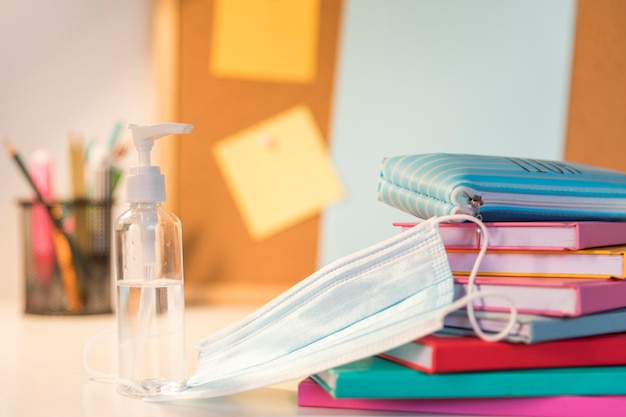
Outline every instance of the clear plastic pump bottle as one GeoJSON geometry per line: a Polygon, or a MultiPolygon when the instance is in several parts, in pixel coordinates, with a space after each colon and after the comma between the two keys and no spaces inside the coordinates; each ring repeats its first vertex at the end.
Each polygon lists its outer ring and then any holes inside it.
{"type": "Polygon", "coordinates": [[[135,397],[163,394],[180,390],[185,386],[187,377],[184,325],[184,302],[181,222],[176,216],[163,208],[161,204],[165,199],[164,178],[158,166],[151,166],[150,153],[156,139],[172,134],[189,133],[194,126],[180,123],[164,123],[141,126],[130,125],[139,160],[138,165],[130,169],[127,179],[127,200],[131,207],[117,219],[115,224],[114,265],[117,293],[116,306],[118,337],[119,392],[135,397]]]}

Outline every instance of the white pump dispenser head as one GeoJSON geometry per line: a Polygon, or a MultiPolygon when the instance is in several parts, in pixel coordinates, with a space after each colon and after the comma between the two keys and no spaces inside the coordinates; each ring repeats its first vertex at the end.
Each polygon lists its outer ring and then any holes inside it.
{"type": "Polygon", "coordinates": [[[174,134],[189,134],[192,130],[194,125],[179,123],[156,123],[141,126],[137,125],[129,125],[128,128],[132,131],[134,144],[138,153],[138,166],[130,168],[127,178],[127,202],[161,202],[165,201],[165,187],[164,176],[162,175],[158,166],[152,166],[150,154],[156,140],[162,137],[174,134]]]}

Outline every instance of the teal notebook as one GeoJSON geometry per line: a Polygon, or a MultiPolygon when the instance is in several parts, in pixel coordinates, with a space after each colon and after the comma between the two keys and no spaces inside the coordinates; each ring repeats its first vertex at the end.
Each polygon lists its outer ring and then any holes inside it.
{"type": "Polygon", "coordinates": [[[473,398],[500,397],[530,397],[576,395],[626,395],[626,366],[582,367],[458,373],[429,375],[377,357],[371,357],[350,363],[313,375],[314,379],[335,398],[473,398]]]}
{"type": "Polygon", "coordinates": [[[626,173],[577,163],[524,158],[463,154],[434,153],[391,157],[383,159],[378,186],[378,200],[421,218],[460,213],[475,215],[480,214],[485,221],[570,220],[626,220],[626,173]]]}

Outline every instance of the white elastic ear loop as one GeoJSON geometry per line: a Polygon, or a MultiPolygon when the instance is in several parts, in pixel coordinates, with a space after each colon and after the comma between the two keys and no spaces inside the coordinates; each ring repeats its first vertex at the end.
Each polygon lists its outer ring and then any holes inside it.
{"type": "Polygon", "coordinates": [[[84,348],[82,357],[83,361],[83,367],[94,377],[91,379],[101,382],[105,382],[109,383],[114,381],[118,377],[113,374],[106,374],[98,371],[93,368],[89,365],[89,354],[91,350],[94,343],[103,336],[116,330],[114,328],[110,328],[102,331],[96,334],[89,339],[84,348]]]}
{"type": "Polygon", "coordinates": [[[92,336],[86,344],[83,353],[83,366],[92,376],[92,380],[96,382],[109,383],[117,385],[123,385],[131,387],[139,392],[143,392],[147,394],[147,391],[139,385],[129,380],[118,378],[118,376],[114,374],[106,374],[98,371],[91,367],[89,363],[89,353],[91,350],[94,343],[106,334],[114,332],[116,328],[110,328],[102,331],[92,336]]]}
{"type": "MultiPolygon", "coordinates": [[[[114,332],[116,328],[110,328],[100,332],[91,337],[86,344],[83,351],[83,365],[87,372],[91,374],[92,376],[91,380],[96,382],[109,383],[126,386],[131,388],[138,392],[143,392],[146,396],[150,393],[140,385],[131,380],[120,378],[114,374],[108,374],[97,371],[89,364],[89,354],[95,342],[106,334],[114,332]]],[[[199,345],[187,343],[187,348],[192,349],[199,352],[201,349],[199,345]]]]}
{"type": "Polygon", "coordinates": [[[481,242],[481,247],[469,276],[467,292],[465,296],[457,300],[445,309],[443,315],[446,315],[465,306],[467,307],[467,315],[473,330],[480,338],[486,341],[498,341],[504,339],[513,329],[517,323],[517,308],[511,299],[506,295],[495,293],[484,293],[480,291],[475,291],[475,279],[488,246],[488,230],[482,221],[472,216],[465,214],[454,214],[434,218],[433,221],[440,223],[450,221],[468,220],[476,224],[481,230],[482,237],[481,242]],[[487,297],[485,296],[498,297],[504,299],[510,306],[510,315],[506,326],[500,332],[493,334],[484,333],[477,322],[473,302],[475,299],[487,297]]]}

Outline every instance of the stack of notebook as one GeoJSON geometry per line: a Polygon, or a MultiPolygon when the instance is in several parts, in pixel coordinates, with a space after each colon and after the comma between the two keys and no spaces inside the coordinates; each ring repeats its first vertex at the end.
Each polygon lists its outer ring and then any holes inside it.
{"type": "MultiPolygon", "coordinates": [[[[313,375],[299,384],[298,398],[301,406],[492,415],[547,416],[626,415],[626,321],[626,254],[626,222],[585,221],[581,222],[487,222],[490,244],[476,280],[478,289],[507,295],[515,304],[519,313],[517,325],[503,342],[486,342],[474,336],[465,308],[446,317],[444,330],[376,356],[344,365],[313,375]]],[[[467,276],[480,247],[481,235],[473,224],[441,224],[440,229],[455,278],[455,298],[461,298],[467,291],[467,276]]],[[[474,301],[478,323],[485,332],[499,332],[509,320],[508,306],[501,298],[488,297],[474,301]]],[[[397,223],[401,229],[413,227],[415,223],[397,223]]]]}
{"type": "MultiPolygon", "coordinates": [[[[475,282],[478,290],[507,295],[521,314],[506,340],[489,343],[475,336],[465,308],[449,314],[441,331],[381,354],[320,372],[301,382],[298,394],[300,405],[307,406],[480,415],[523,416],[626,416],[626,179],[626,173],[576,163],[479,155],[438,153],[392,157],[383,159],[378,188],[378,200],[422,219],[459,213],[483,217],[487,227],[489,245],[475,282]]],[[[474,223],[440,224],[440,230],[455,281],[455,298],[460,298],[467,293],[468,277],[484,239],[474,223]]],[[[478,324],[484,332],[496,333],[505,328],[510,316],[509,307],[501,298],[484,297],[473,302],[478,324]]],[[[399,223],[400,228],[414,227],[412,223],[399,223]]]]}

